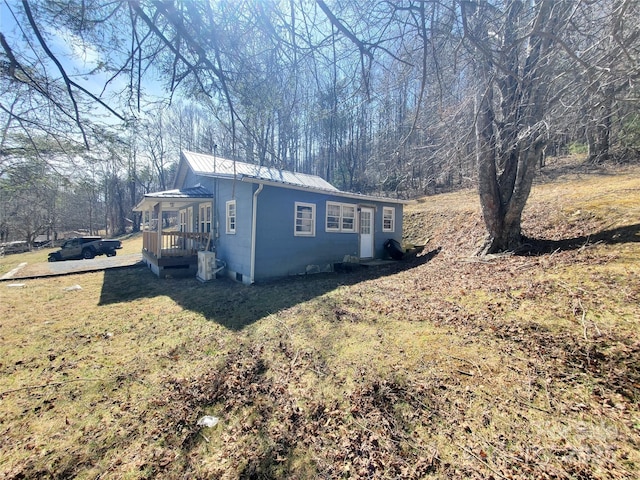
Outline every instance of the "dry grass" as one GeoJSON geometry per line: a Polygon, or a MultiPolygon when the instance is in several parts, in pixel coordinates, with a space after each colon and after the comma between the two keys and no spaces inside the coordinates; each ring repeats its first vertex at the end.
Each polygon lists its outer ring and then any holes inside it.
{"type": "Polygon", "coordinates": [[[194,280],[159,280],[143,268],[28,281],[23,289],[0,284],[0,372],[0,478],[21,478],[519,478],[634,479],[640,473],[640,335],[640,211],[640,169],[618,172],[562,171],[535,187],[523,221],[527,236],[549,240],[550,253],[534,256],[505,255],[480,260],[471,255],[482,238],[482,225],[473,191],[426,198],[406,209],[407,242],[426,245],[432,253],[386,267],[343,274],[303,277],[249,287],[222,281],[201,284],[194,280]],[[201,428],[195,424],[204,413],[221,418],[216,428],[201,428]],[[64,290],[78,284],[82,290],[64,290]]]}

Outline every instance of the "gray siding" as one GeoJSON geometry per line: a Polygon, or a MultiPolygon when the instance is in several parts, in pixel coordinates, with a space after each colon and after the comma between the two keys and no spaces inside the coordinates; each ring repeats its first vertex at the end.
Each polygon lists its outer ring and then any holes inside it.
{"type": "Polygon", "coordinates": [[[213,227],[215,234],[216,257],[226,263],[228,272],[239,273],[247,280],[250,276],[251,238],[252,216],[252,197],[255,185],[239,181],[197,176],[190,172],[187,174],[188,186],[199,184],[214,193],[214,214],[213,227]],[[236,234],[226,234],[226,201],[236,199],[236,234]]]}
{"type": "Polygon", "coordinates": [[[208,186],[212,183],[212,179],[195,175],[190,169],[186,169],[188,170],[184,173],[185,177],[185,181],[178,187],[186,188],[193,187],[200,184],[208,188],[213,193],[213,189],[208,186]]]}
{"type": "Polygon", "coordinates": [[[383,258],[387,257],[384,248],[384,243],[391,238],[401,243],[402,243],[403,208],[402,205],[396,204],[389,204],[382,202],[378,202],[374,205],[376,206],[375,219],[375,235],[374,240],[375,258],[383,258]],[[383,207],[394,208],[395,212],[395,223],[393,232],[383,232],[383,207]]]}
{"type": "Polygon", "coordinates": [[[258,211],[255,280],[283,276],[307,272],[307,266],[314,265],[323,268],[333,263],[341,261],[345,255],[358,255],[358,233],[326,233],[324,226],[327,200],[335,199],[334,196],[270,186],[265,186],[258,199],[258,211]],[[315,217],[316,235],[312,237],[294,235],[295,202],[311,203],[316,205],[315,217]]]}

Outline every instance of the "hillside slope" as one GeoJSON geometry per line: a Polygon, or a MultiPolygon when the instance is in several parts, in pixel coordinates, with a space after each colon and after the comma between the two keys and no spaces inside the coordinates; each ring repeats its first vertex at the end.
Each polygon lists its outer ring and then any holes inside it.
{"type": "MultiPolygon", "coordinates": [[[[638,190],[639,166],[626,166],[600,167],[582,164],[578,158],[556,159],[557,164],[546,167],[539,173],[523,215],[523,234],[530,238],[545,240],[570,240],[600,233],[616,227],[633,225],[640,221],[638,190]]],[[[422,198],[405,208],[404,239],[409,244],[422,245],[431,240],[431,245],[438,243],[448,243],[457,254],[473,253],[480,247],[485,233],[477,193],[472,189],[422,198]]]]}
{"type": "Polygon", "coordinates": [[[636,479],[640,471],[640,168],[587,171],[562,166],[540,176],[524,215],[524,231],[544,253],[534,256],[505,255],[480,258],[473,256],[484,234],[475,194],[469,191],[424,198],[406,207],[406,241],[426,245],[422,253],[391,265],[337,274],[300,277],[249,287],[224,281],[160,280],[143,268],[28,282],[23,288],[0,287],[0,335],[4,354],[0,364],[0,434],[0,478],[233,478],[636,479]],[[211,429],[197,426],[198,419],[205,414],[216,416],[220,423],[211,429]],[[64,290],[75,283],[83,289],[64,290]]]}

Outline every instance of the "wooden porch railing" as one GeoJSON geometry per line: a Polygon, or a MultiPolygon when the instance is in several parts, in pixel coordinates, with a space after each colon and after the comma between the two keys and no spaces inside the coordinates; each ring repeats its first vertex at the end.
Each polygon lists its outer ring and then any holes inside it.
{"type": "Polygon", "coordinates": [[[164,257],[171,257],[196,256],[198,251],[206,249],[208,245],[210,233],[190,232],[162,232],[159,243],[158,238],[158,232],[152,231],[143,231],[143,249],[152,254],[157,258],[164,257]]]}

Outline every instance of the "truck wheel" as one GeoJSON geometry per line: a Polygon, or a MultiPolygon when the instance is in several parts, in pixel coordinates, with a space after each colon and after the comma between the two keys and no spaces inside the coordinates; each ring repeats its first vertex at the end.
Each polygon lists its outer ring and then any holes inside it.
{"type": "Polygon", "coordinates": [[[117,254],[115,250],[111,251],[110,251],[106,253],[107,258],[108,257],[112,257],[117,255],[115,254],[117,254]]]}
{"type": "Polygon", "coordinates": [[[55,262],[59,260],[59,259],[58,255],[53,254],[48,257],[48,261],[51,262],[55,262]]]}
{"type": "Polygon", "coordinates": [[[86,249],[82,251],[82,255],[84,259],[91,259],[95,257],[95,254],[93,250],[89,248],[86,249]]]}

